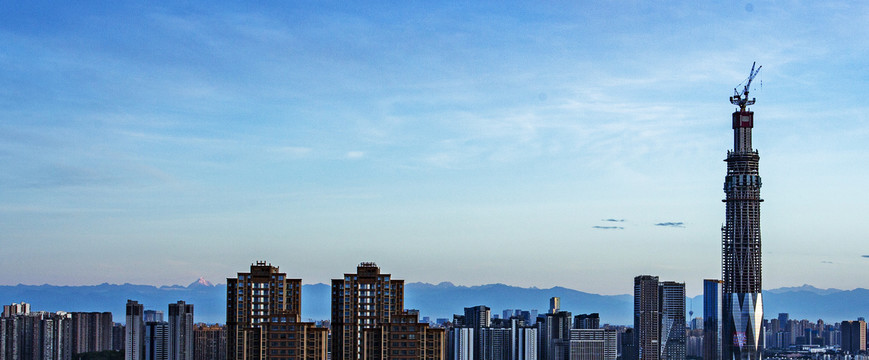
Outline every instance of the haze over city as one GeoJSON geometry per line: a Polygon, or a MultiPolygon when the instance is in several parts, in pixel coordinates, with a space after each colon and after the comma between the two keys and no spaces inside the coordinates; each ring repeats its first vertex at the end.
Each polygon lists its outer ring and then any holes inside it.
{"type": "Polygon", "coordinates": [[[651,274],[686,283],[688,295],[699,294],[702,278],[720,278],[724,159],[733,145],[729,97],[755,61],[763,67],[751,92],[755,105],[754,147],[760,151],[764,288],[803,285],[848,289],[863,286],[869,274],[867,164],[869,157],[869,121],[867,117],[869,4],[845,2],[685,2],[665,4],[639,2],[473,3],[201,3],[146,5],[118,3],[0,3],[0,235],[2,284],[187,284],[200,276],[218,284],[261,259],[308,283],[327,282],[369,260],[408,282],[564,287],[604,294],[630,294],[634,275],[651,274]]]}

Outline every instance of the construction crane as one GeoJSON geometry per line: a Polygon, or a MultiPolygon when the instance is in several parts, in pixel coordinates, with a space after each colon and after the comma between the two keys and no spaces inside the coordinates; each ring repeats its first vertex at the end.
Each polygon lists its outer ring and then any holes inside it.
{"type": "Polygon", "coordinates": [[[755,104],[756,100],[755,98],[748,99],[749,89],[751,83],[762,67],[763,66],[759,66],[755,71],[756,62],[753,62],[752,68],[749,76],[743,90],[741,94],[739,92],[736,87],[734,90],[734,96],[730,96],[730,100],[733,105],[739,105],[740,112],[744,112],[747,106],[755,104]]]}

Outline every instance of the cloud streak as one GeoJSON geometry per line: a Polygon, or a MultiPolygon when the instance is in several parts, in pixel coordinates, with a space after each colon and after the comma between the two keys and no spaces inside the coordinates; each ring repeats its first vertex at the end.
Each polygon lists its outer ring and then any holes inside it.
{"type": "Polygon", "coordinates": [[[684,228],[685,227],[683,222],[662,222],[660,223],[656,223],[655,226],[666,227],[684,228]]]}
{"type": "Polygon", "coordinates": [[[593,226],[592,228],[596,229],[609,230],[623,230],[624,228],[625,227],[617,226],[593,226]]]}

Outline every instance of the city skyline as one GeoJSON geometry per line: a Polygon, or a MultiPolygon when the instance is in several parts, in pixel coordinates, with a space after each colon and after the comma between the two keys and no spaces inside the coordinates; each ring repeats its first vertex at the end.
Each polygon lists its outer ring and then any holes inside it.
{"type": "Polygon", "coordinates": [[[869,250],[861,215],[869,211],[869,195],[860,186],[869,173],[869,124],[866,104],[867,4],[740,3],[704,4],[672,4],[334,4],[167,4],[157,7],[122,4],[0,4],[0,93],[0,162],[6,170],[0,177],[0,238],[5,254],[0,271],[11,275],[3,283],[80,285],[101,283],[184,284],[200,276],[216,282],[263,258],[308,283],[327,283],[349,265],[371,260],[412,282],[564,287],[600,294],[628,294],[635,274],[652,274],[685,283],[687,295],[701,294],[703,279],[719,277],[723,152],[731,143],[729,97],[753,61],[764,67],[751,94],[758,99],[755,141],[763,157],[764,286],[770,288],[810,284],[823,288],[855,289],[869,273],[869,250]]]}

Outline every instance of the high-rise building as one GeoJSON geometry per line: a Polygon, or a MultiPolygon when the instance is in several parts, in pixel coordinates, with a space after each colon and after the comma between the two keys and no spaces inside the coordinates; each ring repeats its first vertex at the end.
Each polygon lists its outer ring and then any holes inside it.
{"type": "Polygon", "coordinates": [[[226,360],[227,350],[226,332],[225,327],[218,325],[213,325],[197,324],[194,328],[193,332],[194,340],[194,356],[195,360],[226,360]]]}
{"type": "Polygon", "coordinates": [[[659,294],[659,284],[657,276],[641,275],[634,278],[634,331],[636,340],[634,343],[637,359],[642,360],[659,360],[660,356],[660,330],[661,324],[659,294]]]}
{"type": "Polygon", "coordinates": [[[570,344],[569,339],[569,330],[571,329],[573,320],[571,312],[565,311],[556,311],[558,312],[545,314],[538,317],[539,341],[540,358],[543,360],[563,360],[569,357],[570,344]]]}
{"type": "Polygon", "coordinates": [[[445,358],[446,351],[445,332],[443,328],[431,328],[428,323],[420,323],[417,310],[409,310],[399,314],[395,314],[388,323],[371,328],[364,328],[362,336],[364,345],[363,349],[364,355],[363,359],[406,359],[441,360],[445,358]]]}
{"type": "Polygon", "coordinates": [[[168,309],[169,336],[168,351],[170,360],[193,360],[193,343],[194,337],[193,333],[194,325],[194,304],[187,304],[183,301],[179,301],[174,304],[169,304],[168,309]]]}
{"type": "Polygon", "coordinates": [[[14,315],[22,314],[26,314],[30,313],[30,303],[20,302],[22,303],[15,303],[8,305],[4,305],[2,314],[0,317],[11,317],[14,315]]]}
{"type": "Polygon", "coordinates": [[[840,324],[842,335],[842,350],[853,355],[867,350],[867,326],[865,321],[861,320],[855,321],[844,321],[840,324]]]}
{"type": "MultiPolygon", "coordinates": [[[[8,360],[72,360],[71,314],[64,312],[49,313],[44,311],[29,312],[29,306],[22,306],[6,311],[0,319],[0,359],[8,360]]],[[[24,303],[20,305],[28,305],[24,303]]]]}
{"type": "Polygon", "coordinates": [[[642,275],[634,278],[634,324],[636,355],[638,360],[684,360],[686,356],[685,301],[685,288],[683,283],[669,281],[659,282],[658,276],[642,275]]]}
{"type": "Polygon", "coordinates": [[[227,278],[227,360],[248,360],[285,359],[327,359],[328,328],[318,327],[312,322],[301,322],[301,279],[290,279],[275,266],[260,261],[250,266],[250,272],[239,272],[236,278],[227,278]]]}
{"type": "Polygon", "coordinates": [[[390,323],[394,315],[398,314],[403,310],[404,288],[404,281],[391,279],[391,274],[382,274],[379,267],[374,262],[363,262],[358,266],[356,274],[346,273],[342,279],[332,279],[332,314],[331,318],[332,334],[332,346],[331,359],[336,360],[352,360],[361,359],[363,353],[362,330],[368,328],[373,328],[381,324],[390,323]]]}
{"type": "Polygon", "coordinates": [[[112,350],[117,351],[125,352],[125,325],[120,323],[113,323],[112,328],[112,350]]]}
{"type": "MultiPolygon", "coordinates": [[[[473,359],[482,359],[482,353],[485,348],[483,341],[483,328],[487,328],[491,326],[491,309],[484,305],[479,305],[477,306],[464,308],[464,315],[462,318],[462,326],[474,329],[473,336],[473,340],[475,344],[473,355],[473,359]]],[[[507,320],[510,318],[506,318],[503,320],[507,320]]]]}
{"type": "Polygon", "coordinates": [[[618,353],[617,341],[619,336],[615,329],[604,329],[597,328],[593,329],[570,329],[570,345],[569,360],[616,360],[618,353]]]}
{"type": "Polygon", "coordinates": [[[705,279],[703,297],[704,304],[703,323],[703,360],[720,360],[720,329],[721,307],[720,297],[721,291],[720,287],[721,281],[713,279],[705,279]]]}
{"type": "Polygon", "coordinates": [[[755,103],[754,99],[749,100],[748,95],[751,83],[760,67],[755,70],[753,65],[748,81],[741,93],[735,92],[730,101],[739,108],[732,114],[732,127],[734,131],[734,149],[727,154],[727,171],[724,186],[726,209],[726,220],[722,230],[722,360],[757,360],[761,358],[761,344],[763,312],[762,295],[760,205],[761,178],[758,171],[759,155],[752,147],[753,112],[746,107],[755,103]]]}
{"type": "Polygon", "coordinates": [[[596,329],[600,328],[600,318],[598,313],[593,313],[589,314],[579,314],[574,317],[574,329],[596,329]]]}
{"type": "Polygon", "coordinates": [[[125,360],[144,360],[145,333],[144,310],[144,306],[136,301],[131,300],[127,300],[126,306],[125,343],[125,360]]]}
{"type": "Polygon", "coordinates": [[[560,309],[560,298],[558,297],[551,297],[550,300],[550,306],[549,313],[555,313],[559,311],[560,309]]]}
{"type": "Polygon", "coordinates": [[[474,348],[479,346],[475,341],[475,329],[467,327],[456,326],[449,329],[448,332],[448,350],[447,355],[449,360],[474,360],[474,348]]]}
{"type": "Polygon", "coordinates": [[[72,350],[74,354],[89,352],[95,352],[113,349],[113,324],[111,312],[71,312],[72,328],[72,350]]]}
{"type": "Polygon", "coordinates": [[[659,298],[661,323],[660,330],[660,356],[661,360],[685,360],[686,356],[686,330],[685,326],[686,322],[685,315],[686,306],[685,301],[685,284],[671,281],[668,281],[659,283],[659,298]]]}
{"type": "Polygon", "coordinates": [[[169,341],[169,326],[167,322],[163,321],[147,321],[144,326],[144,360],[169,360],[169,349],[168,345],[169,341]]]}

